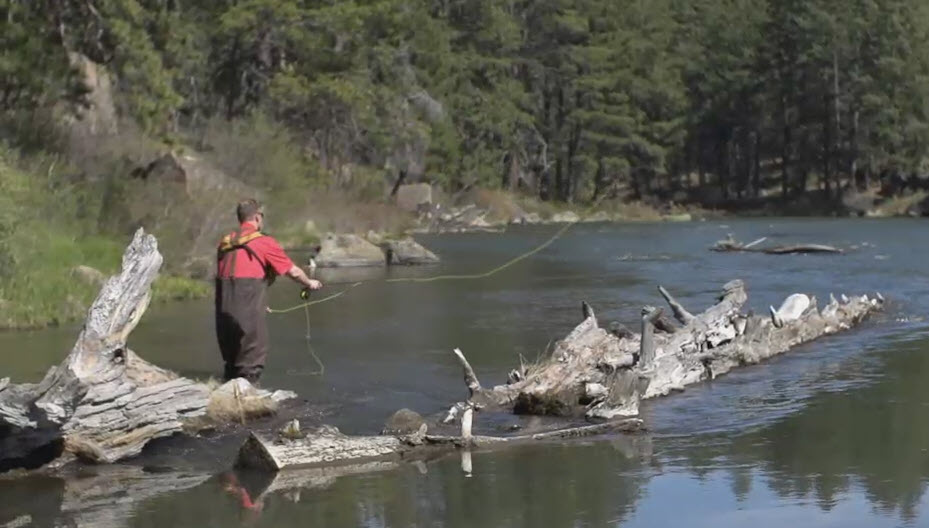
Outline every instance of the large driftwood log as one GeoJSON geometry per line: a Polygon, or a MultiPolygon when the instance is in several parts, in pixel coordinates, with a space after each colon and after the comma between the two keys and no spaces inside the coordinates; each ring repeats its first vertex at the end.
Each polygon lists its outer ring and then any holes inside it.
{"type": "Polygon", "coordinates": [[[760,238],[748,244],[744,244],[733,238],[731,233],[727,238],[716,242],[710,249],[717,252],[755,252],[773,255],[823,253],[828,254],[841,254],[845,252],[842,249],[829,245],[810,243],[812,244],[794,244],[765,247],[758,247],[758,245],[765,241],[767,237],[760,238]]]}
{"type": "Polygon", "coordinates": [[[150,440],[175,434],[188,426],[196,426],[207,413],[229,420],[223,410],[233,408],[238,419],[274,411],[279,400],[296,395],[256,390],[243,380],[235,380],[213,392],[205,385],[150,364],[128,349],[126,340],[141,318],[151,299],[151,286],[163,261],[155,238],[139,229],[124,253],[120,273],[108,279],[89,309],[84,325],[72,350],[59,366],[51,368],[42,381],[36,384],[11,385],[7,380],[0,382],[0,471],[18,467],[35,467],[67,453],[96,462],[111,462],[138,454],[150,440]]]}
{"type": "Polygon", "coordinates": [[[162,260],[155,238],[139,229],[123,256],[121,273],[108,279],[90,308],[81,332],[71,352],[58,367],[52,367],[40,383],[8,386],[0,394],[0,468],[33,465],[53,459],[64,451],[97,461],[110,462],[139,453],[148,440],[180,432],[185,420],[205,414],[209,393],[205,386],[157,367],[143,360],[126,347],[127,337],[139,321],[151,298],[151,285],[157,276],[162,260]]]}
{"type": "Polygon", "coordinates": [[[591,308],[585,308],[586,318],[564,339],[557,343],[550,358],[511,377],[509,384],[475,391],[472,399],[485,407],[496,406],[519,413],[562,415],[585,415],[589,418],[607,419],[637,415],[639,399],[664,395],[694,383],[714,378],[740,365],[756,363],[805,342],[850,328],[883,306],[884,300],[879,293],[874,299],[864,296],[832,301],[820,311],[815,299],[801,294],[792,295],[770,318],[742,313],[748,296],[741,280],[726,283],[716,304],[699,314],[692,315],[664,289],[659,290],[683,326],[670,333],[655,332],[655,323],[661,315],[659,310],[644,310],[642,321],[642,333],[617,335],[600,328],[591,308]]]}

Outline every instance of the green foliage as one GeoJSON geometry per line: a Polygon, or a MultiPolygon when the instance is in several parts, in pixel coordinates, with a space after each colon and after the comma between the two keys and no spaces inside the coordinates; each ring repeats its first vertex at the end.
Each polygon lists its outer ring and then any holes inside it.
{"type": "Polygon", "coordinates": [[[173,276],[160,276],[153,285],[152,289],[153,299],[157,302],[200,299],[206,297],[212,293],[212,285],[205,281],[185,277],[173,276]]]}
{"type": "Polygon", "coordinates": [[[70,66],[78,53],[109,69],[114,77],[119,112],[151,136],[170,141],[231,127],[235,136],[248,137],[242,126],[255,126],[256,144],[236,146],[253,159],[283,164],[266,168],[242,162],[250,182],[286,199],[286,187],[309,184],[373,195],[401,174],[438,183],[451,193],[474,186],[525,190],[544,199],[573,202],[628,191],[636,198],[667,195],[691,184],[696,173],[703,184],[717,186],[723,196],[762,195],[777,177],[784,195],[811,190],[810,178],[819,175],[822,189],[835,194],[874,175],[912,175],[924,164],[929,137],[929,6],[921,0],[543,0],[530,2],[403,0],[265,0],[181,2],[154,0],[79,0],[25,2],[0,1],[0,109],[22,111],[84,105],[91,84],[70,66]]]}

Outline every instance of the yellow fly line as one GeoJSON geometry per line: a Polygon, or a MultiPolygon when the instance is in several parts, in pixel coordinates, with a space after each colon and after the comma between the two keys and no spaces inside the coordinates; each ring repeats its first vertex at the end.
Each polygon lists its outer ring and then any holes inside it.
{"type": "Polygon", "coordinates": [[[486,278],[498,273],[543,250],[549,246],[561,236],[572,226],[577,222],[573,222],[564,225],[553,235],[543,243],[531,250],[520,255],[497,267],[482,273],[473,274],[443,275],[428,277],[398,278],[386,279],[387,283],[410,282],[420,283],[447,280],[464,280],[481,279],[486,278]]]}
{"type": "MultiPolygon", "coordinates": [[[[444,275],[429,277],[395,278],[384,280],[388,283],[424,283],[448,280],[474,280],[488,278],[536,254],[549,246],[580,221],[580,216],[575,220],[567,223],[560,228],[548,239],[538,246],[496,267],[482,273],[470,274],[444,275]]],[[[292,312],[299,309],[334,300],[362,283],[358,281],[345,290],[318,300],[310,301],[284,309],[274,309],[268,308],[268,313],[279,314],[292,312]]],[[[586,209],[593,210],[611,193],[605,192],[586,209]]]]}
{"type": "Polygon", "coordinates": [[[289,313],[303,308],[307,308],[314,305],[319,304],[333,300],[343,295],[352,289],[362,284],[362,282],[356,282],[344,290],[320,299],[306,302],[284,309],[277,309],[269,308],[267,309],[268,313],[277,314],[289,313]]]}
{"type": "MultiPolygon", "coordinates": [[[[474,280],[487,278],[507,269],[547,248],[572,227],[581,220],[579,219],[567,223],[561,227],[549,238],[541,244],[496,267],[482,273],[470,274],[442,275],[430,277],[399,278],[385,279],[386,283],[424,283],[451,280],[474,280]]],[[[323,375],[325,367],[320,358],[314,353],[310,344],[310,324],[309,307],[339,298],[350,290],[362,284],[362,282],[356,282],[344,290],[320,299],[306,302],[284,309],[277,309],[267,308],[268,312],[274,314],[283,314],[303,309],[305,316],[307,330],[306,339],[308,352],[317,364],[318,369],[306,374],[313,375],[323,375]]],[[[589,209],[595,208],[608,193],[604,193],[601,197],[592,204],[589,209]]]]}

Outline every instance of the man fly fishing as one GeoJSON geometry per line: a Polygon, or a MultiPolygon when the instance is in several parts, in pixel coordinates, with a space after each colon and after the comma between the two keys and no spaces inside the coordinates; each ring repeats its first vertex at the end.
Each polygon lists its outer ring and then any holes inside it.
{"type": "Polygon", "coordinates": [[[217,268],[215,284],[215,313],[217,338],[225,365],[224,374],[225,381],[240,377],[254,383],[259,379],[264,367],[268,351],[268,339],[265,315],[267,310],[266,289],[278,275],[285,275],[303,286],[300,297],[307,299],[311,291],[322,288],[322,282],[311,278],[289,258],[274,238],[262,232],[264,225],[264,210],[257,200],[249,199],[238,203],[236,212],[240,227],[222,238],[217,251],[217,268]]]}

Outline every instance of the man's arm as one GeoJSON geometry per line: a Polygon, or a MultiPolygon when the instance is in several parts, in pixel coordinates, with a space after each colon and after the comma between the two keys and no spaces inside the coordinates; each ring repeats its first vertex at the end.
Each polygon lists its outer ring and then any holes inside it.
{"type": "Polygon", "coordinates": [[[286,272],[286,276],[310,290],[318,290],[322,288],[323,284],[317,280],[309,278],[306,274],[300,267],[294,265],[286,272]]]}

